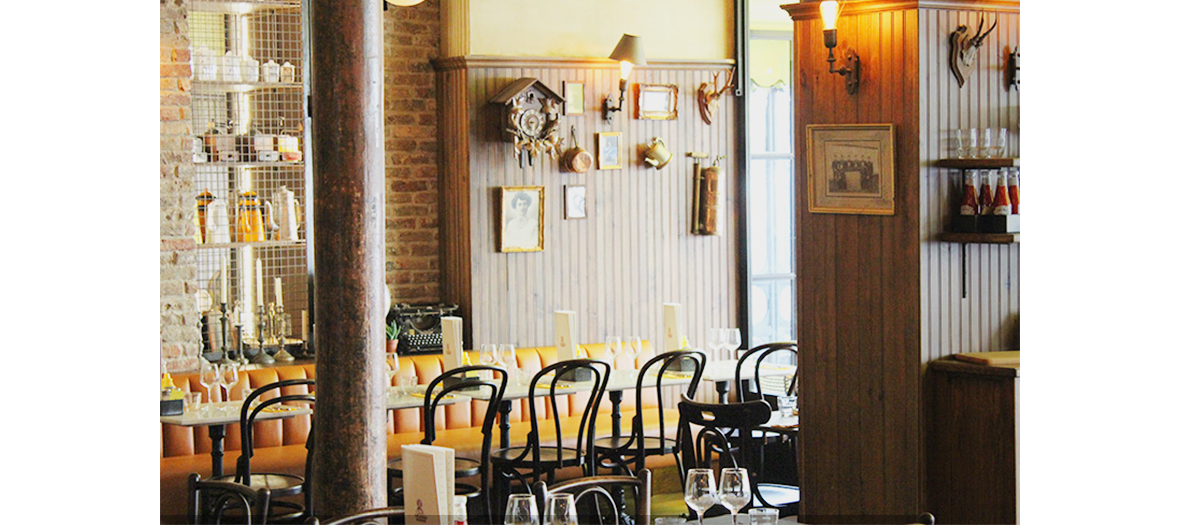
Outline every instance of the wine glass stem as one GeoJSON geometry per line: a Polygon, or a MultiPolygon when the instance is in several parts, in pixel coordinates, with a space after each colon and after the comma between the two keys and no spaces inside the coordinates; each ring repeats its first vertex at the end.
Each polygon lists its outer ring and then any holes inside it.
{"type": "Polygon", "coordinates": [[[738,513],[739,512],[735,511],[732,513],[733,519],[733,525],[738,525],[738,521],[737,519],[738,513]]]}

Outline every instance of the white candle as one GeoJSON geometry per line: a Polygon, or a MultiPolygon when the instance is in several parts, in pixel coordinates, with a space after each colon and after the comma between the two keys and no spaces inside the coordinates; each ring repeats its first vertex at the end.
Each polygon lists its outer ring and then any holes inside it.
{"type": "Polygon", "coordinates": [[[256,277],[257,299],[259,305],[264,305],[263,278],[261,259],[256,259],[256,277]]]}
{"type": "Polygon", "coordinates": [[[221,256],[221,294],[220,303],[228,303],[228,282],[227,263],[225,257],[221,256]]]}
{"type": "Polygon", "coordinates": [[[283,307],[283,302],[282,283],[281,278],[277,277],[274,280],[274,293],[276,298],[276,302],[278,307],[283,307]]]}
{"type": "Polygon", "coordinates": [[[301,337],[305,340],[307,340],[309,333],[309,324],[308,311],[304,309],[301,313],[302,318],[301,327],[302,328],[301,337]]]}

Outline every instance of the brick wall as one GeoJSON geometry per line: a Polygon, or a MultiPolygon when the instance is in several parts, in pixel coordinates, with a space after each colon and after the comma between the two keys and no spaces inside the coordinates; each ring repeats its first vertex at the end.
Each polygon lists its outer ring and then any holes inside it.
{"type": "Polygon", "coordinates": [[[437,116],[437,100],[434,71],[429,61],[440,55],[441,31],[438,0],[429,0],[411,8],[388,7],[384,14],[385,48],[386,217],[386,281],[392,292],[393,301],[413,304],[436,303],[441,300],[439,249],[439,210],[437,116]]]}
{"type": "Polygon", "coordinates": [[[193,187],[194,173],[190,151],[192,138],[191,109],[191,70],[187,20],[188,0],[161,0],[160,9],[160,257],[160,326],[161,352],[169,370],[188,370],[196,368],[200,342],[199,321],[195,297],[197,289],[196,252],[193,202],[196,194],[193,187]]]}

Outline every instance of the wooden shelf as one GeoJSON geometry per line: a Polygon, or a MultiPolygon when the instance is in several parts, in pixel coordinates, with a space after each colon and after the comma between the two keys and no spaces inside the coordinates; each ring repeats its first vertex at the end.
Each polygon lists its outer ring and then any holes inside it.
{"type": "Polygon", "coordinates": [[[945,232],[939,235],[939,240],[945,242],[971,243],[994,244],[1018,244],[1020,241],[1020,233],[971,233],[945,232]]]}
{"type": "Polygon", "coordinates": [[[253,247],[260,248],[285,247],[293,247],[306,245],[306,240],[286,241],[282,240],[278,241],[239,242],[221,243],[206,243],[197,245],[197,249],[217,249],[253,247]]]}
{"type": "Polygon", "coordinates": [[[236,162],[214,161],[212,162],[194,162],[193,165],[197,167],[244,168],[279,167],[297,167],[302,168],[304,164],[302,161],[296,161],[246,162],[236,162]]]}
{"type": "Polygon", "coordinates": [[[242,93],[260,90],[273,89],[302,89],[302,84],[297,82],[237,82],[215,81],[204,81],[194,79],[192,82],[193,86],[199,90],[208,91],[242,93]]]}
{"type": "Polygon", "coordinates": [[[1019,158],[947,158],[936,161],[936,167],[955,169],[995,169],[1013,167],[1019,167],[1019,158]]]}

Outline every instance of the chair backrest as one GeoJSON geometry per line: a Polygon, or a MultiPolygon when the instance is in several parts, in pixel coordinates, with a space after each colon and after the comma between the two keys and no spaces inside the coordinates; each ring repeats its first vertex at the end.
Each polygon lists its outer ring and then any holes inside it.
{"type": "Polygon", "coordinates": [[[189,476],[188,524],[199,525],[229,523],[245,523],[249,525],[266,525],[270,504],[270,490],[266,488],[253,489],[242,484],[224,481],[202,481],[199,474],[194,473],[189,476]]]}
{"type": "Polygon", "coordinates": [[[560,482],[548,488],[543,480],[535,483],[533,492],[537,499],[539,512],[545,512],[545,502],[550,495],[560,493],[573,495],[578,513],[578,524],[604,525],[608,523],[619,525],[623,523],[623,514],[631,516],[635,525],[648,525],[652,524],[651,507],[651,471],[643,468],[634,476],[617,475],[591,476],[560,482]],[[618,497],[620,491],[632,491],[636,508],[629,511],[619,508],[620,501],[618,497]],[[609,515],[613,520],[604,520],[609,515]]]}
{"type": "Polygon", "coordinates": [[[756,465],[755,459],[757,451],[752,434],[754,428],[768,421],[771,415],[771,407],[766,401],[758,400],[727,404],[698,403],[683,396],[679,404],[680,420],[678,435],[682,458],[681,482],[690,468],[710,468],[713,455],[717,454],[725,467],[742,467],[752,470],[756,465]],[[695,436],[691,433],[694,425],[700,428],[695,436]],[[736,447],[737,456],[733,455],[736,447]]]}
{"type": "Polygon", "coordinates": [[[664,375],[672,367],[679,364],[678,371],[682,373],[689,369],[692,376],[684,395],[690,398],[695,396],[708,357],[703,352],[692,350],[680,350],[658,355],[649,360],[640,368],[636,382],[636,410],[632,423],[632,434],[622,448],[635,448],[638,453],[638,468],[643,468],[647,449],[643,405],[643,378],[651,368],[658,367],[655,381],[657,405],[659,417],[658,421],[659,437],[666,436],[666,431],[664,413],[671,403],[665,403],[664,375]]]}
{"type": "MultiPolygon", "coordinates": [[[[249,485],[251,472],[250,461],[254,452],[252,432],[256,417],[271,407],[285,403],[302,402],[314,404],[316,399],[313,393],[281,394],[281,388],[303,385],[314,387],[315,379],[292,379],[280,381],[263,386],[251,393],[243,402],[241,410],[240,423],[242,452],[238,459],[235,477],[236,482],[249,485]],[[274,397],[257,402],[265,393],[279,388],[280,394],[274,397]]],[[[309,485],[311,478],[311,469],[314,447],[314,423],[305,445],[308,452],[305,463],[305,480],[309,485]]],[[[310,499],[311,487],[305,487],[305,493],[310,499]]]]}
{"type": "MultiPolygon", "coordinates": [[[[588,371],[592,388],[585,407],[581,411],[574,456],[567,459],[565,447],[558,446],[557,461],[562,462],[568,459],[580,461],[587,457],[593,457],[594,448],[593,441],[597,413],[609,379],[610,367],[606,362],[589,359],[574,359],[554,363],[541,369],[532,379],[530,383],[528,400],[532,428],[529,434],[526,454],[532,454],[534,471],[540,471],[540,427],[538,399],[548,403],[549,409],[556,414],[558,410],[558,396],[566,395],[562,390],[562,384],[569,384],[563,378],[576,377],[580,371],[588,371]],[[553,379],[546,384],[540,381],[550,374],[553,379]]],[[[561,444],[569,433],[563,433],[561,417],[552,417],[551,421],[555,431],[555,443],[561,444]]],[[[588,461],[591,474],[594,469],[594,461],[588,461]]]]}
{"type": "MultiPolygon", "coordinates": [[[[507,371],[500,367],[480,365],[473,365],[456,368],[442,373],[429,383],[425,392],[424,404],[425,424],[425,437],[421,443],[428,445],[432,444],[436,436],[436,430],[434,426],[436,412],[441,401],[450,393],[456,391],[487,390],[489,395],[481,429],[482,435],[480,466],[481,491],[486,494],[491,486],[491,464],[490,455],[497,412],[507,385],[507,371]],[[479,372],[490,372],[492,376],[490,380],[479,377],[479,372]]],[[[484,515],[492,515],[491,498],[480,498],[484,503],[484,515]]]]}
{"type": "Polygon", "coordinates": [[[345,516],[330,519],[322,522],[317,518],[312,518],[306,522],[309,525],[383,525],[387,522],[380,520],[383,518],[402,517],[406,514],[403,508],[388,507],[384,508],[367,510],[345,516]]]}
{"type": "MultiPolygon", "coordinates": [[[[735,387],[737,391],[739,403],[751,399],[766,399],[763,393],[761,367],[766,359],[773,354],[781,352],[788,352],[794,356],[797,364],[797,344],[792,342],[780,342],[760,345],[749,350],[740,357],[736,366],[735,375],[735,387]],[[742,371],[749,359],[754,359],[754,391],[747,392],[742,386],[742,371]]],[[[785,391],[789,393],[794,392],[798,373],[792,377],[789,385],[785,386],[785,391]]]]}

